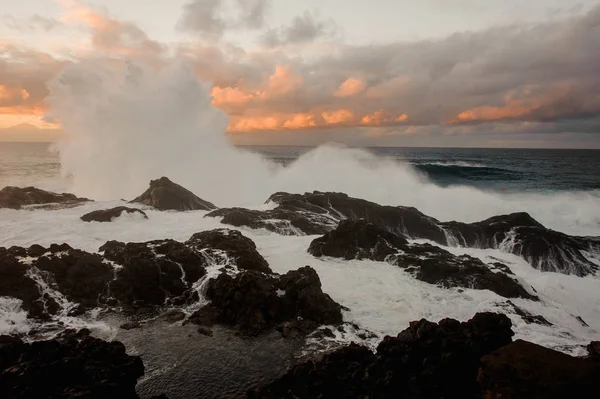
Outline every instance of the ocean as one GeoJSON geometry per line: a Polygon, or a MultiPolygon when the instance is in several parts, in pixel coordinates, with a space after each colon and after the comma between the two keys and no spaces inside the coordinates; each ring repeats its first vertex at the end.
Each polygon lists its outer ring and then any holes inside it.
{"type": "MultiPolygon", "coordinates": [[[[373,147],[364,149],[380,158],[410,165],[417,172],[441,187],[464,185],[497,192],[547,192],[589,191],[600,190],[600,150],[514,149],[482,148],[418,148],[373,147]]],[[[30,184],[50,186],[53,182],[58,185],[60,180],[60,160],[50,143],[0,143],[0,186],[30,184]]],[[[289,165],[314,148],[310,147],[282,146],[248,146],[241,149],[258,153],[281,165],[289,165]]]]}
{"type": "MultiPolygon", "coordinates": [[[[385,148],[354,149],[332,144],[317,148],[291,147],[232,147],[221,144],[204,148],[179,147],[172,152],[159,146],[146,147],[141,143],[104,146],[100,140],[96,146],[62,146],[60,156],[45,143],[0,143],[0,185],[35,186],[46,190],[71,192],[97,200],[78,207],[52,210],[22,210],[0,209],[0,247],[42,245],[65,242],[76,248],[95,253],[106,241],[138,242],[170,238],[183,242],[196,232],[225,227],[217,218],[205,218],[206,211],[162,212],[145,207],[149,220],[123,216],[113,223],[84,223],[78,218],[85,213],[123,204],[121,198],[130,199],[147,189],[149,180],[164,175],[218,206],[242,206],[254,209],[269,209],[266,199],[275,192],[338,191],[386,205],[412,206],[442,221],[472,222],[502,214],[524,211],[549,228],[577,236],[600,236],[600,151],[574,150],[385,148]]],[[[435,321],[450,317],[465,321],[480,311],[503,311],[505,299],[488,290],[447,289],[417,280],[405,271],[385,262],[312,257],[306,250],[315,236],[283,236],[267,231],[240,227],[243,234],[252,239],[274,272],[282,274],[308,264],[317,271],[324,291],[346,308],[343,319],[375,334],[367,340],[352,334],[336,334],[336,343],[360,342],[374,348],[385,335],[394,335],[406,328],[409,322],[423,318],[435,321]]],[[[265,339],[249,342],[218,329],[213,338],[199,338],[190,326],[151,324],[140,330],[125,331],[119,328],[121,321],[92,312],[81,317],[61,315],[52,321],[59,327],[89,327],[97,337],[124,341],[129,353],[142,356],[147,372],[137,389],[145,395],[166,392],[170,398],[217,397],[227,391],[231,397],[239,397],[246,389],[269,380],[292,364],[299,349],[285,340],[265,339]]],[[[571,354],[582,355],[588,342],[600,339],[600,279],[539,271],[518,256],[502,250],[451,246],[443,248],[455,255],[470,255],[489,263],[500,261],[508,266],[517,279],[534,288],[541,301],[514,298],[513,303],[533,314],[543,316],[552,326],[528,323],[511,313],[515,336],[571,354]],[[587,325],[576,322],[579,316],[587,325]]],[[[27,334],[41,329],[20,307],[19,301],[0,296],[0,334],[27,334]]],[[[590,259],[600,265],[600,256],[590,259]]]]}

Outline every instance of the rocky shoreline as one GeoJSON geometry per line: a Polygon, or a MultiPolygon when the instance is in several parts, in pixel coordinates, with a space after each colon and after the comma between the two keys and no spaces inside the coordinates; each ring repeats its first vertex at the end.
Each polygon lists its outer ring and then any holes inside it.
{"type": "MultiPolygon", "coordinates": [[[[167,239],[138,242],[107,241],[93,253],[63,245],[0,248],[0,296],[18,301],[30,320],[55,331],[50,340],[35,335],[0,336],[0,392],[7,392],[8,398],[57,397],[139,397],[134,388],[145,371],[140,358],[125,354],[125,347],[116,341],[106,342],[90,336],[90,331],[64,331],[60,317],[81,317],[97,311],[122,317],[121,331],[143,329],[150,323],[162,322],[186,329],[193,325],[198,333],[185,339],[210,339],[217,333],[212,345],[224,345],[238,338],[240,351],[251,342],[266,342],[264,349],[275,339],[291,354],[306,343],[306,339],[328,341],[337,329],[361,330],[359,326],[348,326],[343,314],[346,309],[324,291],[318,273],[310,266],[300,265],[286,273],[275,274],[252,240],[237,230],[222,228],[197,232],[184,241],[167,239]],[[49,368],[54,370],[49,378],[41,375],[49,368]],[[29,386],[38,380],[48,387],[29,386]]],[[[267,200],[275,206],[265,211],[217,207],[164,177],[151,182],[148,190],[131,202],[166,212],[204,210],[207,218],[219,218],[223,224],[254,229],[263,229],[283,235],[315,235],[306,251],[315,258],[382,261],[406,271],[416,280],[445,289],[489,290],[505,300],[501,311],[529,323],[552,326],[548,320],[516,305],[513,300],[541,302],[536,289],[515,276],[507,264],[451,253],[436,245],[498,249],[523,257],[534,269],[582,277],[597,274],[599,266],[590,259],[590,254],[600,254],[600,237],[575,237],[547,229],[525,213],[500,216],[476,223],[442,222],[423,214],[414,208],[383,206],[338,193],[274,194],[267,200]]],[[[589,344],[589,357],[577,358],[521,340],[512,341],[511,320],[502,314],[479,313],[466,323],[448,319],[435,323],[425,320],[414,321],[396,337],[385,337],[375,351],[355,343],[323,353],[312,353],[296,366],[283,359],[268,382],[260,378],[239,387],[253,385],[246,395],[251,398],[389,398],[393,397],[424,398],[561,398],[568,394],[597,388],[600,374],[599,343],[589,344]],[[560,370],[561,379],[551,378],[555,370],[560,370]],[[281,365],[291,366],[286,374],[281,365]]],[[[10,187],[0,191],[0,207],[48,209],[77,206],[90,200],[35,189],[10,187]]],[[[127,213],[149,218],[143,209],[120,207],[83,214],[82,222],[110,223],[127,213]]],[[[188,392],[185,397],[203,397],[207,392],[188,392]]],[[[238,389],[227,397],[244,396],[238,389]]],[[[374,335],[365,330],[358,333],[365,337],[374,335]]]]}

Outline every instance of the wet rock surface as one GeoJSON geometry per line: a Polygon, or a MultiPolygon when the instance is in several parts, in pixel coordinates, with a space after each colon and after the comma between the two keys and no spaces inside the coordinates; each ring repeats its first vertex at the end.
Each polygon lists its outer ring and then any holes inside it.
{"type": "Polygon", "coordinates": [[[599,267],[585,256],[587,252],[600,253],[600,237],[577,237],[554,231],[546,228],[526,213],[518,213],[496,216],[477,223],[443,222],[424,214],[412,207],[386,206],[360,199],[350,197],[342,193],[316,192],[301,194],[275,193],[266,201],[276,205],[274,209],[262,211],[239,208],[222,208],[207,214],[206,217],[220,217],[223,223],[239,227],[243,226],[258,229],[264,229],[285,235],[317,235],[324,234],[334,229],[342,219],[362,219],[370,222],[384,230],[409,239],[427,239],[441,245],[453,245],[466,247],[500,249],[522,257],[534,267],[540,270],[583,276],[598,273],[599,267]]]}
{"type": "Polygon", "coordinates": [[[22,306],[30,318],[47,319],[55,315],[76,315],[97,307],[106,308],[120,307],[130,313],[151,315],[161,308],[172,306],[185,306],[198,301],[199,297],[194,285],[206,275],[206,266],[217,257],[223,257],[231,267],[268,273],[272,273],[266,261],[257,251],[254,243],[237,231],[220,229],[196,234],[185,243],[167,239],[140,243],[126,243],[110,241],[101,246],[98,253],[90,253],[73,248],[66,244],[54,244],[47,248],[35,244],[28,248],[16,247],[6,248],[0,247],[0,296],[15,298],[22,301],[22,306]]]}
{"type": "Polygon", "coordinates": [[[121,206],[109,209],[93,211],[82,216],[81,215],[81,220],[88,222],[111,222],[115,219],[125,214],[137,214],[141,216],[146,219],[148,219],[146,213],[139,209],[121,206]]]}
{"type": "Polygon", "coordinates": [[[320,280],[315,270],[307,266],[287,273],[281,276],[272,276],[253,271],[244,271],[234,276],[223,273],[213,280],[209,281],[206,296],[212,301],[189,318],[191,322],[205,326],[222,324],[234,327],[245,335],[256,335],[277,328],[288,336],[296,335],[301,336],[308,334],[321,325],[334,325],[342,322],[341,306],[322,291],[320,280]]]}
{"type": "Polygon", "coordinates": [[[445,319],[436,324],[425,320],[410,323],[410,327],[394,337],[386,337],[379,345],[375,354],[366,348],[356,345],[348,346],[323,357],[321,361],[311,361],[295,366],[282,377],[263,387],[248,393],[250,398],[399,398],[439,398],[444,397],[477,398],[478,387],[476,382],[480,357],[510,343],[512,335],[511,323],[507,316],[481,312],[467,322],[462,323],[451,319],[445,319]]]}
{"type": "Polygon", "coordinates": [[[265,273],[272,273],[267,262],[257,250],[255,243],[237,230],[223,229],[215,229],[213,230],[200,232],[193,235],[185,244],[199,251],[206,249],[214,249],[224,251],[227,255],[236,265],[240,269],[257,271],[265,273]]]}
{"type": "Polygon", "coordinates": [[[81,198],[69,193],[55,193],[31,187],[18,187],[8,186],[0,190],[0,208],[20,209],[25,206],[58,204],[63,207],[68,207],[80,205],[91,200],[85,198],[81,198]]]}
{"type": "Polygon", "coordinates": [[[151,206],[159,210],[174,210],[179,211],[202,210],[211,210],[216,209],[215,205],[200,198],[190,191],[179,185],[173,182],[166,177],[162,177],[150,182],[150,187],[138,197],[131,201],[133,203],[139,203],[151,206]]]}
{"type": "Polygon", "coordinates": [[[589,396],[593,392],[597,392],[600,384],[600,360],[577,358],[522,340],[518,340],[485,356],[481,360],[481,365],[478,376],[478,380],[483,398],[488,399],[519,399],[523,398],[542,399],[581,398],[589,396]]]}
{"type": "Polygon", "coordinates": [[[127,355],[123,344],[119,342],[106,342],[89,336],[89,331],[82,330],[78,333],[67,331],[54,340],[25,343],[16,341],[0,345],[0,390],[3,398],[10,399],[55,398],[139,398],[135,390],[136,382],[144,373],[144,367],[141,358],[127,355]]]}
{"type": "Polygon", "coordinates": [[[534,219],[528,213],[515,213],[508,215],[498,216],[479,222],[469,224],[456,222],[449,222],[440,224],[449,234],[457,245],[468,247],[483,248],[500,248],[519,256],[523,258],[534,267],[542,271],[557,272],[582,276],[596,273],[599,267],[584,256],[588,252],[600,251],[600,238],[570,236],[566,234],[548,229],[534,219]]]}
{"type": "Polygon", "coordinates": [[[497,266],[490,267],[479,259],[464,255],[456,256],[436,246],[428,244],[411,244],[404,238],[381,228],[365,220],[342,220],[337,228],[312,242],[307,251],[317,257],[328,256],[346,259],[369,259],[377,261],[387,261],[411,272],[415,278],[428,283],[439,285],[446,288],[459,287],[490,290],[504,297],[515,298],[538,299],[520,285],[516,280],[504,272],[496,270],[497,266]]]}

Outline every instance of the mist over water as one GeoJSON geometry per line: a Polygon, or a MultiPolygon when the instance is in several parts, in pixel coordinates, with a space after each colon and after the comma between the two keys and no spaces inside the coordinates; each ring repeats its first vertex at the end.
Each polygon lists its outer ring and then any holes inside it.
{"type": "Polygon", "coordinates": [[[210,87],[198,81],[189,65],[184,62],[175,62],[165,67],[159,67],[130,62],[96,61],[70,65],[49,85],[50,93],[48,100],[54,118],[60,119],[68,138],[57,145],[63,174],[72,178],[72,192],[98,200],[133,198],[147,188],[148,181],[164,175],[218,206],[260,206],[273,192],[338,191],[384,204],[414,206],[425,213],[443,220],[474,221],[509,212],[526,211],[548,227],[573,234],[600,235],[600,191],[524,194],[503,194],[462,186],[441,187],[434,184],[408,164],[381,158],[363,150],[346,148],[339,145],[324,145],[301,156],[285,168],[255,153],[236,148],[228,142],[225,132],[228,120],[224,113],[211,105],[210,87]]]}

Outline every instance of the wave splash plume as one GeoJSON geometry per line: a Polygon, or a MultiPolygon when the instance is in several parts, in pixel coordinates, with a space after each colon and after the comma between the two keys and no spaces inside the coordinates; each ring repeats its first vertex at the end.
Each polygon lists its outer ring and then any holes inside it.
{"type": "Polygon", "coordinates": [[[526,211],[546,226],[572,234],[596,235],[600,224],[600,191],[527,194],[499,194],[462,186],[442,187],[435,185],[408,163],[382,159],[366,151],[335,145],[325,145],[308,152],[286,167],[278,165],[256,154],[235,148],[226,137],[227,116],[212,105],[208,86],[198,81],[190,65],[182,61],[160,67],[134,62],[118,63],[114,61],[97,60],[68,66],[49,86],[51,93],[48,100],[53,118],[60,120],[68,137],[57,145],[64,175],[72,176],[72,191],[78,195],[104,200],[133,197],[143,190],[149,181],[161,176],[167,176],[218,206],[260,206],[273,192],[338,191],[383,204],[413,206],[441,220],[457,220],[470,222],[517,211],[526,211]]]}

